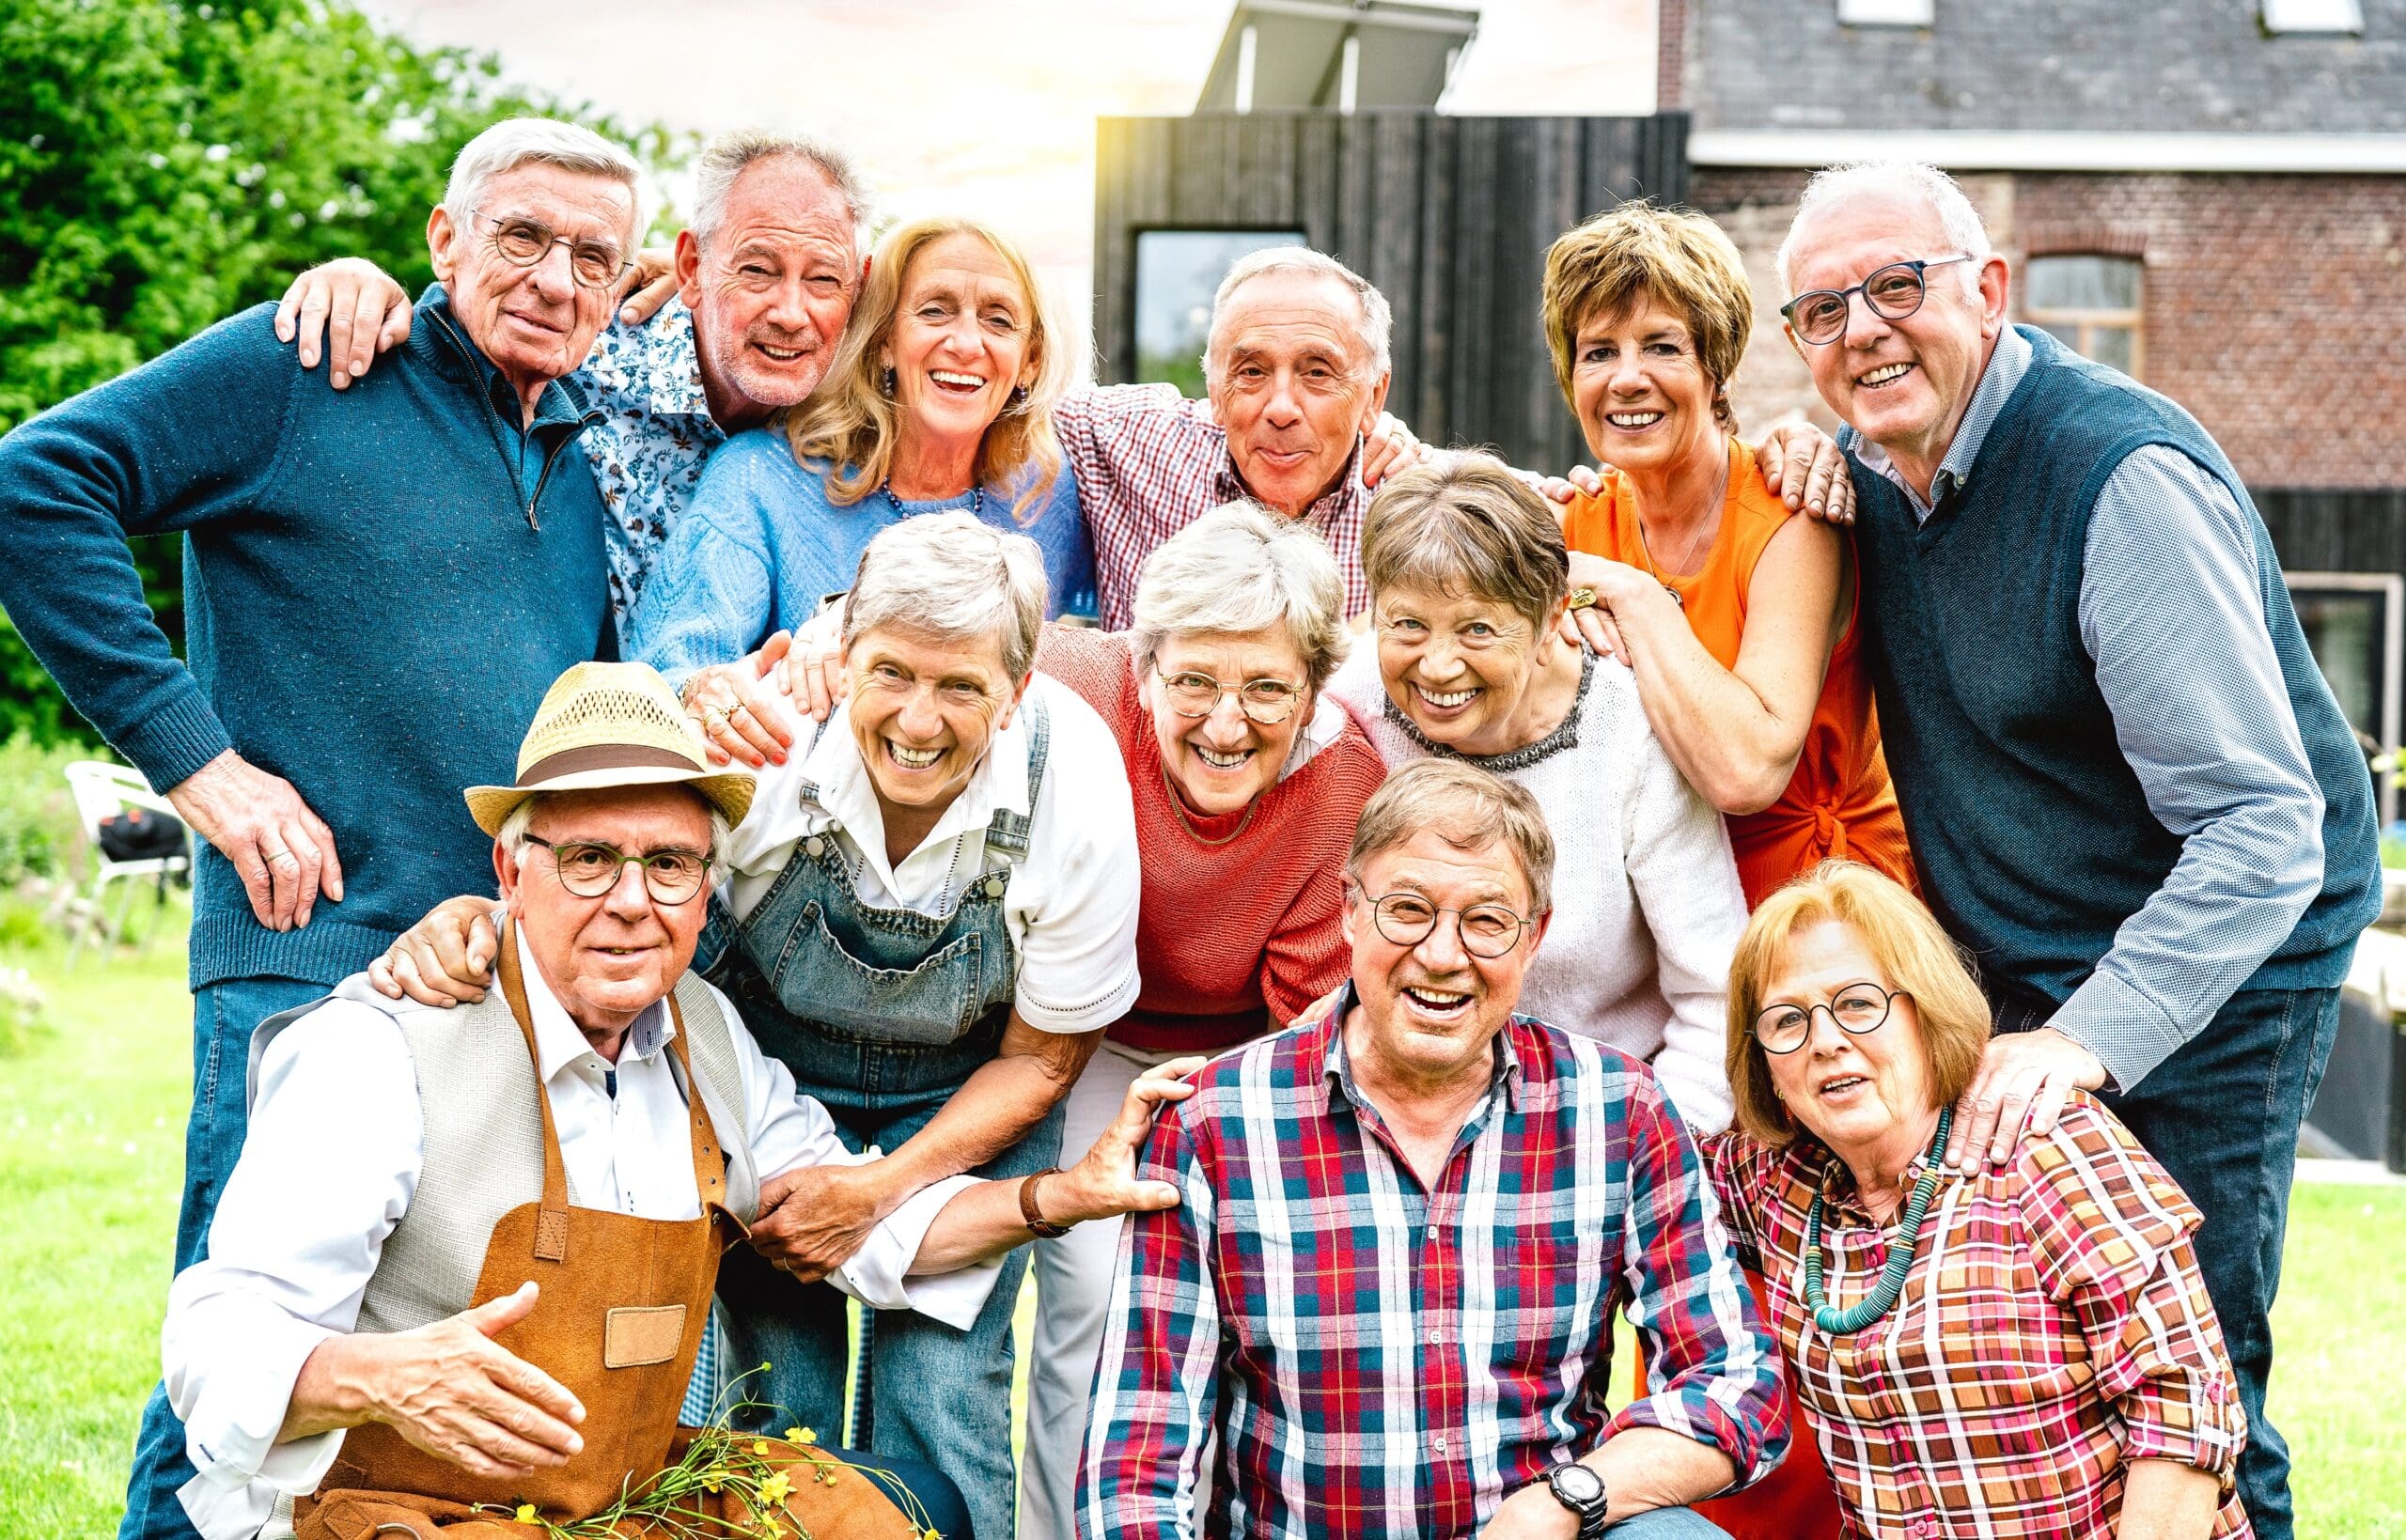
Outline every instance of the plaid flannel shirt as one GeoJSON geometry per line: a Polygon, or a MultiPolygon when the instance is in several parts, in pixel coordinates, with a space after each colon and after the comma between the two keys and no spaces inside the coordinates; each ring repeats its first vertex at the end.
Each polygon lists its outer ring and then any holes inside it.
{"type": "MultiPolygon", "coordinates": [[[[1226,431],[1212,420],[1208,401],[1185,400],[1170,383],[1092,387],[1072,393],[1055,410],[1055,428],[1075,475],[1092,540],[1101,626],[1118,631],[1133,625],[1133,604],[1142,563],[1164,541],[1218,505],[1250,496],[1228,454],[1226,431]]],[[[1348,618],[1367,610],[1370,599],[1360,563],[1360,536],[1370,493],[1361,483],[1359,443],[1336,487],[1307,508],[1302,518],[1329,543],[1344,578],[1348,618]]]]}
{"type": "Polygon", "coordinates": [[[1181,1190],[1180,1207],[1133,1217],[1122,1240],[1079,1485],[1081,1536],[1296,1535],[1469,1536],[1514,1488],[1631,1425],[1659,1426],[1719,1449],[1747,1482],[1775,1466],[1787,1444],[1777,1356],[1746,1293],[1691,1138],[1641,1062],[1521,1016],[1502,1029],[1492,1092],[1462,1127],[1434,1190],[1425,1189],[1348,1069],[1341,1026],[1353,1000],[1349,983],[1325,1017],[1219,1058],[1199,1074],[1197,1094],[1161,1114],[1141,1174],[1181,1190]],[[1649,1393],[1613,1413],[1607,1408],[1615,1307],[1622,1308],[1648,1344],[1649,1393]],[[1220,1438],[1207,1524],[1193,1512],[1197,1463],[1210,1432],[1220,1438]]]}
{"type": "Polygon", "coordinates": [[[1828,1183],[1823,1238],[1828,1302],[1844,1309],[1863,1299],[1885,1264],[1891,1224],[1875,1223],[1854,1199],[1852,1182],[1816,1143],[1772,1148],[1735,1132],[1708,1138],[1704,1157],[1737,1245],[1759,1257],[1769,1289],[1762,1304],[1792,1362],[1799,1403],[1817,1433],[1852,1537],[1979,1535],[1988,1540],[2113,1540],[2129,1460],[2169,1458],[2218,1474],[2224,1489],[2211,1534],[2219,1540],[2253,1534],[2232,1484],[2246,1421],[2190,1238],[2200,1216],[2159,1164],[2093,1099],[2075,1096],[2052,1136],[2026,1140],[2014,1164],[1972,1177],[1943,1175],[1896,1310],[1858,1333],[1835,1338],[1815,1327],[1803,1300],[1803,1246],[1813,1195],[1828,1183]]]}

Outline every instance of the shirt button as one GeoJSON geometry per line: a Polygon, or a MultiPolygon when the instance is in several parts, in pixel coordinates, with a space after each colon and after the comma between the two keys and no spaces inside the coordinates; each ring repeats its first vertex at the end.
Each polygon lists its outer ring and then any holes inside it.
{"type": "Polygon", "coordinates": [[[1915,1518],[1909,1527],[1909,1534],[1915,1540],[1929,1540],[1937,1533],[1935,1525],[1927,1518],[1915,1518]]]}
{"type": "Polygon", "coordinates": [[[1447,1439],[1443,1435],[1439,1435],[1434,1438],[1432,1447],[1434,1453],[1442,1455],[1447,1453],[1447,1439]]]}

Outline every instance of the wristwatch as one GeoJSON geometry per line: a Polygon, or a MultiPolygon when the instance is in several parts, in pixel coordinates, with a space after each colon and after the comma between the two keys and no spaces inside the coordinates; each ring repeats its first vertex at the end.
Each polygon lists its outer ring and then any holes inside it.
{"type": "Polygon", "coordinates": [[[1608,1501],[1604,1481],[1593,1468],[1577,1462],[1564,1462],[1548,1470],[1545,1481],[1555,1500],[1577,1517],[1579,1540],[1595,1540],[1605,1532],[1608,1501]]]}

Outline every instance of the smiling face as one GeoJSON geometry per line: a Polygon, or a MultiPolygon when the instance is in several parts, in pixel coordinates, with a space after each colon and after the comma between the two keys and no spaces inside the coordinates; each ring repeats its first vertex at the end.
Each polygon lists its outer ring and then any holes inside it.
{"type": "Polygon", "coordinates": [[[1315,708],[1316,693],[1300,694],[1285,720],[1272,724],[1258,723],[1242,713],[1235,688],[1224,692],[1207,716],[1183,717],[1168,703],[1161,677],[1193,674],[1204,676],[1236,688],[1258,679],[1272,679],[1302,689],[1307,671],[1300,651],[1283,626],[1256,631],[1166,637],[1156,651],[1153,669],[1140,683],[1140,694],[1149,713],[1162,761],[1177,793],[1196,814],[1222,816],[1242,810],[1277,783],[1297,735],[1315,708]]]}
{"type": "Polygon", "coordinates": [[[632,255],[633,207],[632,190],[619,180],[532,162],[488,178],[477,194],[472,218],[456,219],[441,206],[430,216],[428,238],[434,272],[445,285],[452,313],[474,344],[512,384],[526,394],[580,367],[613,308],[609,290],[580,287],[570,273],[569,247],[557,244],[532,267],[517,267],[500,254],[492,238],[498,221],[527,221],[546,226],[565,241],[602,243],[625,257],[632,255]]]}
{"type": "Polygon", "coordinates": [[[1572,352],[1571,397],[1588,448],[1600,459],[1642,478],[1662,474],[1703,457],[1722,454],[1722,437],[1713,411],[1716,384],[1705,372],[1687,320],[1652,295],[1640,295],[1625,315],[1591,317],[1578,331],[1572,352]]]}
{"type": "MultiPolygon", "coordinates": [[[[706,888],[680,905],[661,904],[650,895],[639,868],[621,866],[616,885],[597,898],[577,897],[561,883],[551,850],[530,844],[522,873],[515,859],[495,847],[495,863],[503,896],[545,982],[569,1015],[607,1055],[615,1057],[615,1041],[605,1048],[599,1038],[622,1033],[640,1012],[666,995],[690,964],[708,910],[706,888]]],[[[546,794],[530,817],[527,832],[552,844],[585,842],[606,845],[628,856],[674,849],[707,853],[712,833],[709,814],[696,795],[674,785],[546,794]]]]}
{"type": "Polygon", "coordinates": [[[881,366],[893,368],[902,432],[938,443],[978,440],[1008,404],[1013,389],[1034,382],[1041,362],[1034,350],[1034,304],[1008,259],[980,236],[958,230],[920,245],[905,264],[891,334],[880,355],[881,366]]]}
{"type": "Polygon", "coordinates": [[[1007,725],[1028,679],[1012,680],[1005,664],[999,637],[980,646],[938,639],[895,626],[880,626],[853,637],[845,658],[852,678],[848,715],[855,742],[889,817],[916,815],[930,820],[951,803],[981,762],[994,734],[1007,725]]]}
{"type": "Polygon", "coordinates": [[[1552,653],[1554,627],[1534,627],[1528,617],[1503,602],[1416,584],[1400,584],[1379,591],[1373,601],[1382,677],[1390,699],[1432,741],[1465,754],[1492,754],[1521,747],[1531,694],[1552,653]]]}
{"type": "Polygon", "coordinates": [[[771,410],[801,403],[821,381],[850,319],[861,270],[852,218],[840,191],[819,167],[799,157],[784,154],[757,160],[740,174],[728,191],[720,223],[704,247],[687,231],[678,239],[677,266],[680,295],[693,311],[699,358],[713,413],[727,428],[763,420],[771,410]]]}
{"type": "MultiPolygon", "coordinates": [[[[1926,298],[1914,315],[1891,320],[1874,314],[1860,295],[1852,296],[1845,334],[1827,344],[1807,344],[1788,334],[1810,368],[1820,395],[1836,414],[1888,453],[1924,488],[1944,459],[2005,322],[2008,272],[2001,257],[1928,269],[1926,298]]],[[[1789,275],[1792,293],[1850,288],[1882,267],[1906,260],[1930,260],[1955,255],[1935,210],[1916,197],[1874,190],[1845,197],[1811,211],[1793,237],[1789,275]]]]}
{"type": "Polygon", "coordinates": [[[1804,1045],[1786,1054],[1766,1054],[1772,1082],[1794,1119],[1851,1166],[1874,1166],[1888,1159],[1901,1134],[1910,1143],[1934,1106],[1932,1066],[1914,999],[1894,993],[1894,985],[1856,929],[1841,921],[1825,920],[1790,937],[1782,964],[1762,994],[1762,1004],[1828,1005],[1850,985],[1869,982],[1893,994],[1889,1013],[1878,1029],[1857,1036],[1842,1031],[1827,1011],[1815,1011],[1804,1045]]]}
{"type": "Polygon", "coordinates": [[[1273,270],[1242,284],[1215,315],[1209,348],[1212,363],[1208,387],[1215,417],[1225,430],[1231,459],[1249,494],[1266,506],[1293,517],[1336,488],[1361,436],[1375,425],[1385,397],[1388,377],[1371,374],[1372,358],[1361,336],[1363,308],[1359,297],[1338,278],[1323,273],[1273,270]]]}
{"type": "Polygon", "coordinates": [[[1343,927],[1352,953],[1352,979],[1360,1001],[1361,1048],[1384,1077],[1431,1082],[1476,1072],[1518,1003],[1523,978],[1543,931],[1542,921],[1524,928],[1514,947],[1500,957],[1477,957],[1462,947],[1457,913],[1441,913],[1427,936],[1415,944],[1391,942],[1377,927],[1373,901],[1398,894],[1415,894],[1432,908],[1457,911],[1496,904],[1527,920],[1533,904],[1528,883],[1509,845],[1501,839],[1465,850],[1432,830],[1423,830],[1402,844],[1375,853],[1365,862],[1343,911],[1343,927]]]}

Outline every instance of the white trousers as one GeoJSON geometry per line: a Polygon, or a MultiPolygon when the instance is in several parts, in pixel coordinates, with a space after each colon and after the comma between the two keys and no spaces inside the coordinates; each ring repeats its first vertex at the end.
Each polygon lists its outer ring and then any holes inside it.
{"type": "MultiPolygon", "coordinates": [[[[1125,1220],[1082,1223],[1061,1238],[1035,1242],[1034,1268],[1039,1293],[1030,1367],[1030,1396],[1021,1475],[1018,1540],[1074,1540],[1074,1490],[1085,1447],[1092,1387],[1125,1220]]],[[[1067,1097],[1060,1158],[1065,1165],[1084,1156],[1115,1117],[1131,1084],[1147,1069],[1180,1054],[1141,1050],[1105,1039],[1067,1097]]]]}

